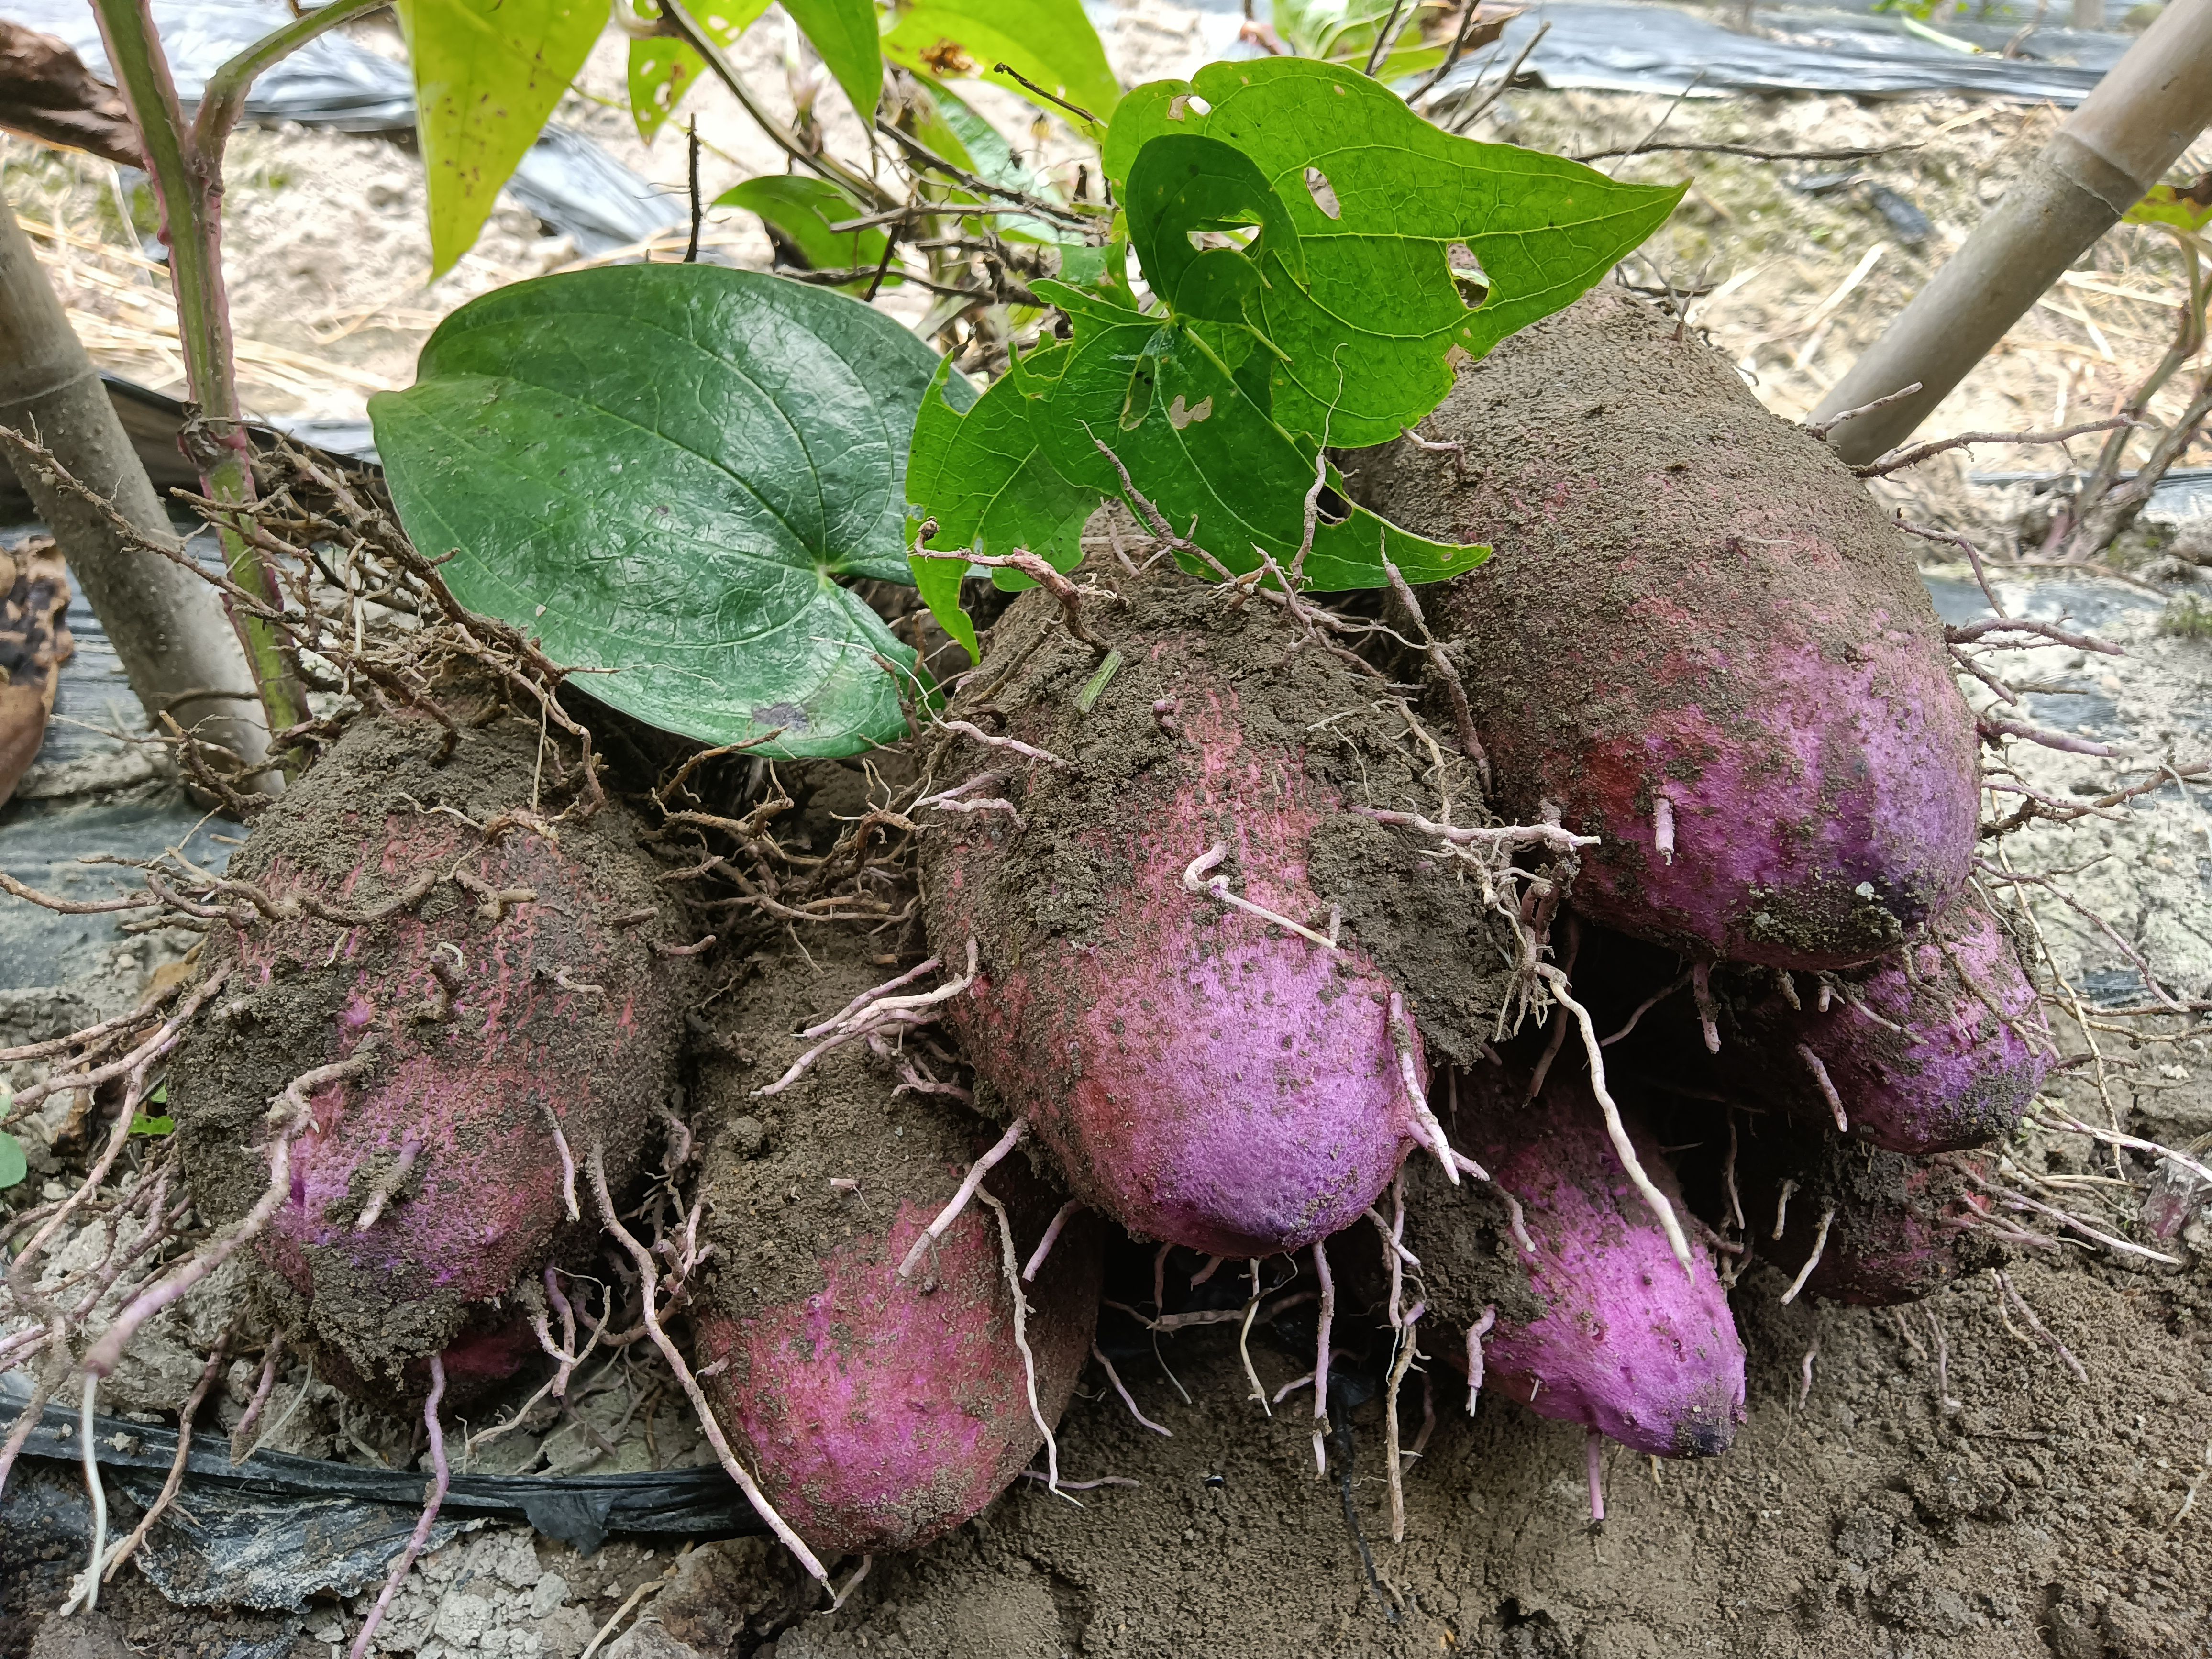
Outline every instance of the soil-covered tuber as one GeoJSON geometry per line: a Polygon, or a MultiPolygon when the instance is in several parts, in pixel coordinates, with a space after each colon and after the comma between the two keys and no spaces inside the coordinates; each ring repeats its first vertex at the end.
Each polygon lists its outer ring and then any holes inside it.
{"type": "Polygon", "coordinates": [[[228,915],[210,926],[202,971],[237,976],[179,1052],[169,1084],[179,1139],[194,1197],[211,1218],[228,1223],[250,1212],[270,1184],[272,1138],[289,1136],[289,1190],[253,1242],[276,1321],[317,1356],[318,1376],[373,1396],[426,1387],[427,1359],[441,1352],[453,1398],[511,1373],[538,1349],[525,1319],[502,1299],[543,1271],[571,1216],[590,1206],[562,1152],[580,1166],[597,1143],[617,1188],[635,1171],[650,1115],[673,1084],[688,963],[657,958],[651,944],[681,927],[623,808],[550,820],[531,811],[543,741],[536,721],[509,716],[462,729],[449,759],[441,726],[414,714],[363,718],[256,823],[229,869],[279,914],[272,920],[236,885],[220,890],[228,915]],[[306,1092],[305,1115],[286,1093],[305,1073],[351,1061],[356,1068],[306,1092]]]}
{"type": "Polygon", "coordinates": [[[1840,1119],[1850,1133],[1891,1152],[1918,1155],[1989,1144],[2009,1134],[2028,1107],[2049,1068],[2051,1043],[2015,945],[1980,904],[1963,898],[1911,945],[1911,974],[1901,951],[1865,970],[1838,976],[1834,985],[1793,984],[1786,992],[1767,975],[1750,979],[1719,1055],[1721,1072],[1744,1091],[1812,1122],[1840,1119]]]}
{"type": "Polygon", "coordinates": [[[757,958],[757,976],[711,1023],[720,1055],[702,1066],[698,1097],[706,1235],[716,1254],[697,1323],[696,1352],[712,1400],[739,1454],[781,1515],[818,1553],[913,1549],[976,1515],[1031,1462],[1066,1406],[1091,1345],[1099,1303],[1103,1229],[1087,1214],[1067,1221],[1024,1293],[1028,1308],[1018,1325],[1002,1225],[1011,1228],[1018,1262],[1035,1251],[1061,1202],[1017,1154],[1002,1160],[908,1279],[897,1267],[996,1133],[975,1114],[939,1095],[900,1089],[893,1068],[856,1043],[824,1055],[792,1087],[767,1100],[752,1096],[810,1045],[793,1031],[882,980],[859,951],[817,935],[809,945],[815,965],[796,953],[757,958]]]}
{"type": "MultiPolygon", "coordinates": [[[[1540,1416],[1582,1424],[1638,1450],[1661,1456],[1713,1455],[1726,1450],[1744,1416],[1745,1352],[1709,1248],[1692,1239],[1692,1272],[1686,1276],[1656,1215],[1636,1190],[1613,1145],[1585,1073],[1557,1068],[1534,1102],[1522,1100],[1525,1080],[1486,1066],[1460,1078],[1452,1141],[1488,1171],[1496,1191],[1474,1184],[1459,1199],[1425,1170],[1408,1182],[1407,1236],[1437,1315],[1464,1329],[1494,1308],[1496,1323],[1481,1340],[1485,1388],[1523,1402],[1540,1416]]],[[[1680,1190],[1652,1138],[1631,1117],[1626,1123],[1640,1164],[1678,1212],[1686,1217],[1680,1190]]]]}
{"type": "Polygon", "coordinates": [[[1027,1114],[1077,1196],[1138,1234],[1226,1256],[1269,1255],[1326,1237],[1362,1214],[1423,1133],[1425,1046],[1470,1057],[1487,1034],[1509,957],[1494,945],[1475,882],[1462,883],[1399,833],[1357,813],[1358,805],[1437,814],[1480,807],[1466,765],[1439,775],[1391,705],[1261,600],[1233,607],[1221,591],[1169,573],[1143,578],[1108,568],[1121,603],[1085,602],[1085,625],[1121,659],[1093,696],[1100,659],[1060,629],[1058,607],[1040,590],[1010,608],[959,709],[1024,748],[963,738],[940,756],[939,776],[955,787],[984,775],[1002,809],[930,817],[921,857],[929,938],[947,963],[980,949],[981,978],[950,1010],[970,1060],[1010,1112],[1027,1114]]]}
{"type": "Polygon", "coordinates": [[[1930,600],[1896,531],[1833,453],[1760,407],[1724,359],[1635,301],[1602,289],[1510,338],[1463,373],[1425,434],[1464,446],[1457,457],[1401,441],[1366,466],[1358,493],[1384,516],[1427,535],[1494,544],[1495,557],[1425,602],[1456,661],[1493,767],[1498,810],[1523,819],[1553,803],[1568,828],[1602,838],[1586,853],[1572,899],[1592,919],[1699,957],[1812,969],[1863,963],[1893,948],[1961,890],[1975,847],[1978,765],[1973,720],[1954,679],[1930,600]]]}

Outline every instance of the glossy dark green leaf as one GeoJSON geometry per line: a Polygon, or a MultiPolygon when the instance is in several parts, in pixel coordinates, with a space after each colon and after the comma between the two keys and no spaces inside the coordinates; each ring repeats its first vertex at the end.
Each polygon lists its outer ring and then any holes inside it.
{"type": "MultiPolygon", "coordinates": [[[[756,214],[801,256],[808,268],[818,270],[860,270],[872,273],[848,285],[849,292],[866,289],[889,247],[888,234],[878,227],[838,233],[832,227],[866,216],[869,210],[833,184],[816,178],[791,174],[759,176],[741,183],[716,199],[717,207],[733,207],[756,214]]],[[[881,283],[885,289],[898,285],[903,279],[887,271],[881,283]]]]}
{"type": "Polygon", "coordinates": [[[1122,185],[1148,141],[1167,134],[1202,134],[1232,145],[1252,158],[1289,210],[1306,264],[1302,279],[1270,255],[1255,320],[1282,356],[1271,370],[1275,419],[1309,441],[1355,447],[1385,441],[1435,407],[1452,386],[1454,352],[1480,357],[1506,335],[1571,303],[1666,220],[1681,189],[1618,183],[1583,165],[1527,149],[1454,137],[1422,119],[1384,85],[1352,70],[1303,59],[1274,58],[1208,65],[1190,82],[1154,82],[1131,93],[1118,109],[1102,155],[1109,178],[1122,185]],[[1465,289],[1450,263],[1454,246],[1466,248],[1481,276],[1465,289]]]}
{"type": "Polygon", "coordinates": [[[463,603],[537,635],[556,663],[596,672],[578,682],[600,700],[663,729],[715,744],[782,734],[763,754],[847,755],[904,731],[896,684],[878,657],[909,670],[915,658],[838,577],[910,580],[903,545],[908,444],[937,356],[891,319],[848,297],[762,274],[704,265],[646,264],[538,278],[494,291],[450,316],[424,348],[414,387],[370,400],[375,434],[403,524],[426,553],[453,553],[445,574],[463,603]]]}
{"type": "MultiPolygon", "coordinates": [[[[1043,456],[1069,484],[1099,494],[1124,494],[1113,459],[1097,447],[1102,440],[1171,524],[1235,573],[1258,568],[1257,545],[1289,569],[1303,539],[1304,500],[1314,480],[1318,447],[1286,433],[1246,395],[1230,364],[1199,328],[1178,325],[1058,283],[1041,283],[1037,292],[1066,311],[1073,326],[1073,341],[1027,376],[1009,375],[1027,395],[1032,428],[1043,456]],[[1133,380],[1151,379],[1150,396],[1140,419],[1123,427],[1133,380]]],[[[1382,586],[1384,554],[1413,582],[1443,580],[1479,565],[1488,549],[1429,542],[1343,502],[1341,480],[1330,472],[1340,518],[1319,523],[1303,569],[1306,585],[1321,592],[1382,586]]]]}
{"type": "Polygon", "coordinates": [[[1140,149],[1121,193],[1132,242],[1150,286],[1177,317],[1242,324],[1264,283],[1263,262],[1272,252],[1294,276],[1304,270],[1297,232],[1282,200],[1251,159],[1230,145],[1196,134],[1167,134],[1154,138],[1140,149]],[[1255,226],[1258,233],[1245,247],[1197,246],[1193,237],[1255,226]]]}

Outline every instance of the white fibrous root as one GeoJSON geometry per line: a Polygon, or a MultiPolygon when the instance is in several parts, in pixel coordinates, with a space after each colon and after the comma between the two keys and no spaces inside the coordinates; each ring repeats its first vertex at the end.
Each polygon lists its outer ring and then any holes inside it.
{"type": "MultiPolygon", "coordinates": [[[[900,1279],[910,1278],[925,1255],[958,1218],[972,1198],[979,1194],[982,1179],[1020,1143],[1030,1125],[1026,1116],[1017,1116],[998,1142],[977,1159],[948,1204],[915,1241],[896,1271],[900,1279]]],[[[1021,1277],[1018,1264],[1015,1276],[1021,1277]]]]}
{"type": "Polygon", "coordinates": [[[1539,964],[1536,971],[1549,985],[1553,994],[1575,1018],[1582,1032],[1590,1068],[1592,1091],[1601,1108],[1613,1148],[1631,1181],[1653,1212],[1686,1277],[1694,1278],[1694,1255],[1672,1205],[1644,1169],[1606,1083],[1601,1048],[1588,1011],[1569,994],[1565,975],[1552,964],[1539,964]]]}

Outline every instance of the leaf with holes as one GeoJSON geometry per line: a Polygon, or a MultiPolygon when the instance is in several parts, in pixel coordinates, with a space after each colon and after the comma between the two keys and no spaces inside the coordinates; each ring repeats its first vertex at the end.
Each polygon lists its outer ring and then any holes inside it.
{"type": "MultiPolygon", "coordinates": [[[[1315,478],[1319,447],[1284,430],[1248,395],[1231,362],[1203,328],[1176,324],[1057,283],[1042,283],[1036,291],[1066,313],[1073,329],[1069,346],[1009,374],[1029,398],[1032,428],[1044,458],[1068,484],[1098,494],[1124,494],[1114,462],[1098,447],[1102,440],[1173,526],[1239,574],[1258,568],[1262,548],[1286,570],[1293,568],[1303,538],[1304,498],[1315,478]]],[[[1487,548],[1436,543],[1409,533],[1344,501],[1341,477],[1330,469],[1325,509],[1303,567],[1304,586],[1323,592],[1386,586],[1383,554],[1413,583],[1443,580],[1474,568],[1487,556],[1487,548]]]]}
{"type": "Polygon", "coordinates": [[[893,24],[880,43],[884,55],[908,69],[943,79],[976,77],[1003,88],[1069,121],[1094,140],[1120,100],[1121,90],[1080,0],[908,0],[892,6],[893,24]],[[1088,123],[995,69],[1001,63],[1049,93],[1089,112],[1088,123]]]}
{"type": "Polygon", "coordinates": [[[880,286],[888,289],[903,280],[883,264],[890,245],[886,231],[875,226],[841,233],[832,227],[868,216],[868,210],[832,183],[803,175],[759,175],[736,186],[715,199],[716,207],[734,207],[759,216],[787,261],[813,270],[858,270],[870,273],[842,285],[848,292],[864,292],[873,282],[876,270],[886,270],[880,286]]]}
{"type": "Polygon", "coordinates": [[[474,243],[501,189],[583,65],[608,16],[602,0],[395,0],[415,76],[418,137],[428,186],[434,276],[449,270],[474,243]]]}
{"type": "Polygon", "coordinates": [[[1170,134],[1146,144],[1133,166],[1121,194],[1131,240],[1149,285],[1176,317],[1242,325],[1265,284],[1265,260],[1273,252],[1293,277],[1304,270],[1297,230],[1283,202],[1250,158],[1227,144],[1197,135],[1170,134]],[[1197,245],[1199,236],[1256,226],[1256,234],[1245,246],[1197,245]]]}
{"type": "Polygon", "coordinates": [[[937,356],[893,319],[845,296],[763,274],[702,265],[659,264],[599,269],[527,281],[494,291],[447,318],[423,349],[414,387],[371,398],[370,415],[401,522],[426,554],[453,553],[444,574],[461,603],[528,631],[598,699],[664,730],[716,744],[781,734],[763,755],[849,755],[905,731],[896,679],[913,673],[916,657],[839,578],[910,580],[904,545],[907,448],[937,356]]]}
{"type": "Polygon", "coordinates": [[[1616,183],[1586,166],[1530,150],[1455,137],[1426,123],[1385,86],[1349,70],[1296,58],[1209,64],[1190,82],[1159,82],[1137,88],[1120,106],[1103,151],[1103,166],[1120,188],[1149,142],[1168,134],[1201,134],[1232,145],[1251,157],[1288,209],[1306,264],[1301,277],[1269,253],[1255,320],[1281,356],[1271,373],[1275,420],[1306,440],[1352,447],[1385,441],[1428,413],[1451,387],[1455,353],[1480,357],[1506,335],[1569,304],[1665,222],[1682,188],[1616,183]],[[1455,245],[1479,261],[1482,295],[1471,305],[1451,262],[1455,245]]]}
{"type": "Polygon", "coordinates": [[[706,67],[704,61],[688,44],[672,38],[657,36],[630,42],[627,74],[627,90],[634,123],[641,140],[650,145],[706,67]]]}
{"type": "MultiPolygon", "coordinates": [[[[628,88],[633,118],[641,138],[649,145],[690,88],[707,71],[707,63],[690,45],[666,34],[632,38],[629,59],[628,88]]],[[[695,26],[726,51],[766,10],[769,0],[714,0],[686,10],[695,26]]],[[[642,25],[657,21],[662,14],[656,0],[617,0],[629,18],[642,25]]]]}

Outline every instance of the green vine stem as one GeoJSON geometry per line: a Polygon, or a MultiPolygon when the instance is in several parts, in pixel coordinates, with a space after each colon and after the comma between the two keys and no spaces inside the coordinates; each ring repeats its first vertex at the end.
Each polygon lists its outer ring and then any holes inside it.
{"type": "MultiPolygon", "coordinates": [[[[238,397],[231,325],[221,261],[221,210],[223,149],[252,81],[264,70],[329,29],[376,9],[382,0],[340,0],[274,32],[228,62],[207,82],[195,120],[187,125],[148,0],[93,0],[112,72],[130,108],[162,217],[188,388],[198,416],[186,428],[185,442],[210,499],[227,506],[246,507],[255,497],[249,447],[238,397]]],[[[284,639],[270,622],[232,612],[274,734],[307,720],[310,714],[284,639]]],[[[223,557],[234,580],[274,610],[283,603],[273,564],[233,526],[218,530],[223,557]]]]}

